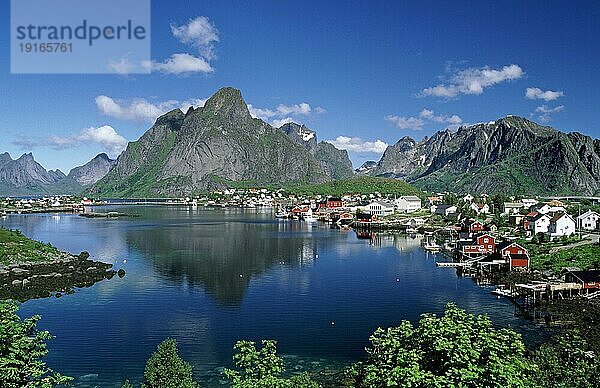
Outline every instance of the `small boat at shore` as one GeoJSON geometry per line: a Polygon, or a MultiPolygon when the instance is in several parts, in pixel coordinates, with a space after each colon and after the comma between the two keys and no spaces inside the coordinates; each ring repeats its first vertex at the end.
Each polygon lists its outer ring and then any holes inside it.
{"type": "Polygon", "coordinates": [[[276,218],[281,219],[286,219],[290,218],[290,214],[284,210],[283,209],[279,209],[276,213],[275,216],[276,218]]]}

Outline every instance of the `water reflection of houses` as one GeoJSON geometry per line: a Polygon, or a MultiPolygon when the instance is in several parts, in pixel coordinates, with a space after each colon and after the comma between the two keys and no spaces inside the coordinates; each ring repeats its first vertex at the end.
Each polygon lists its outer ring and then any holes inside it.
{"type": "Polygon", "coordinates": [[[381,233],[375,232],[368,230],[356,230],[357,239],[368,240],[370,245],[383,248],[390,247],[396,248],[399,251],[411,250],[412,249],[419,248],[421,243],[422,235],[415,234],[381,233]]]}

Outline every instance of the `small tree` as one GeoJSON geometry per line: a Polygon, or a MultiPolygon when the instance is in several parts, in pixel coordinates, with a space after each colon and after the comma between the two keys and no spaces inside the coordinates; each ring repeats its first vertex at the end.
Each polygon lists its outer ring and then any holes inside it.
{"type": "Polygon", "coordinates": [[[452,303],[449,303],[442,318],[432,314],[424,314],[416,328],[408,321],[404,321],[397,327],[385,329],[378,328],[370,338],[372,346],[367,348],[368,358],[364,363],[357,363],[349,371],[358,387],[386,386],[433,387],[451,386],[466,387],[523,387],[531,365],[524,358],[525,348],[518,333],[508,329],[494,329],[488,316],[482,315],[476,316],[469,314],[452,303]]]}
{"type": "Polygon", "coordinates": [[[294,376],[289,379],[279,377],[284,371],[284,361],[276,352],[276,341],[272,340],[261,340],[262,346],[260,350],[257,349],[255,343],[251,341],[239,341],[234,345],[234,349],[238,352],[233,356],[235,366],[237,370],[225,369],[224,374],[232,383],[232,387],[237,388],[267,387],[272,388],[316,388],[320,386],[311,379],[307,373],[294,376]]]}
{"type": "Polygon", "coordinates": [[[18,303],[11,301],[0,301],[0,386],[8,388],[29,387],[52,387],[62,384],[66,384],[73,379],[60,374],[48,368],[42,359],[48,352],[46,345],[46,341],[54,337],[47,331],[38,331],[36,325],[41,318],[38,314],[23,320],[17,315],[18,303]]]}
{"type": "Polygon", "coordinates": [[[141,385],[145,388],[185,388],[200,387],[192,378],[192,368],[190,364],[182,359],[178,353],[176,341],[173,339],[167,339],[158,345],[157,349],[147,361],[144,373],[145,382],[141,385]]]}

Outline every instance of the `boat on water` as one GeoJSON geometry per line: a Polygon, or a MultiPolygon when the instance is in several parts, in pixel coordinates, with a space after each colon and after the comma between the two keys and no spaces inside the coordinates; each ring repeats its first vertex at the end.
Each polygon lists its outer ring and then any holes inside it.
{"type": "Polygon", "coordinates": [[[440,252],[442,247],[436,242],[435,236],[431,233],[427,233],[423,238],[421,244],[423,248],[427,251],[432,252],[440,252]]]}
{"type": "Polygon", "coordinates": [[[290,218],[290,214],[286,211],[283,209],[281,208],[276,212],[275,217],[281,219],[285,219],[290,218]]]}
{"type": "Polygon", "coordinates": [[[307,222],[314,222],[318,220],[318,218],[314,216],[310,215],[306,215],[308,216],[303,216],[302,219],[303,220],[307,222]]]}
{"type": "Polygon", "coordinates": [[[423,244],[423,248],[427,251],[432,252],[437,252],[441,251],[441,246],[435,243],[429,243],[427,242],[423,244]]]}

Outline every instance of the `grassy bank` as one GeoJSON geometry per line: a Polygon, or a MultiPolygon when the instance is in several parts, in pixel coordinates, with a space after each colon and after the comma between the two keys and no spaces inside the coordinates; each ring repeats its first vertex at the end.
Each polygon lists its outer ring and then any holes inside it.
{"type": "Polygon", "coordinates": [[[532,253],[531,258],[531,263],[532,269],[537,270],[545,271],[549,270],[557,274],[565,267],[577,267],[585,270],[595,268],[600,268],[600,245],[596,244],[585,245],[568,248],[552,253],[546,252],[542,250],[532,253]]]}
{"type": "Polygon", "coordinates": [[[58,249],[49,244],[42,243],[28,238],[19,231],[17,231],[0,228],[0,265],[6,265],[19,262],[41,262],[53,259],[60,253],[58,249]]]}

